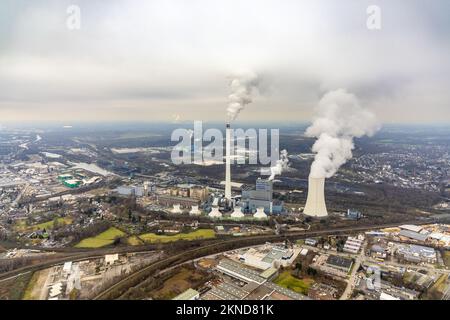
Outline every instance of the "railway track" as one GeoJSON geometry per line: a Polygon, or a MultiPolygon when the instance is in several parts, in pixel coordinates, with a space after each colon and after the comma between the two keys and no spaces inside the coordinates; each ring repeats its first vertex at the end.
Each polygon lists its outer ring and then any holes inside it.
{"type": "MultiPolygon", "coordinates": [[[[94,300],[109,299],[114,299],[119,298],[125,294],[130,288],[138,286],[140,282],[158,270],[160,271],[168,267],[195,259],[201,258],[203,256],[223,252],[253,245],[262,244],[266,242],[278,242],[286,239],[295,240],[311,237],[315,237],[323,235],[343,235],[343,234],[382,228],[394,227],[399,225],[399,223],[391,223],[375,226],[369,226],[351,227],[311,231],[306,231],[289,234],[279,235],[268,235],[226,240],[219,243],[215,243],[186,251],[177,254],[158,261],[143,268],[129,275],[102,292],[98,294],[93,298],[94,300]]],[[[417,221],[405,222],[406,223],[423,224],[431,222],[417,221]]]]}
{"type": "MultiPolygon", "coordinates": [[[[434,221],[421,221],[408,221],[377,225],[372,225],[356,226],[341,228],[330,228],[322,230],[307,230],[300,232],[290,233],[279,235],[264,235],[229,239],[206,244],[200,247],[179,253],[158,261],[143,268],[126,277],[96,296],[95,299],[103,299],[107,298],[109,294],[121,286],[127,287],[127,283],[140,276],[148,277],[147,272],[153,270],[157,270],[177,263],[181,263],[204,256],[204,252],[208,254],[217,253],[249,246],[254,245],[262,244],[266,242],[279,242],[286,239],[293,240],[324,235],[339,235],[374,229],[394,227],[404,223],[415,224],[430,224],[434,221]]],[[[54,251],[61,256],[50,258],[44,262],[19,268],[0,274],[0,282],[6,279],[15,277],[20,274],[34,272],[61,264],[68,261],[79,261],[91,259],[100,258],[106,254],[115,253],[147,252],[151,251],[165,249],[160,245],[145,245],[147,246],[97,249],[93,250],[78,250],[74,251],[65,249],[42,249],[45,251],[54,251]]],[[[128,287],[133,287],[137,285],[130,285],[128,287]]]]}

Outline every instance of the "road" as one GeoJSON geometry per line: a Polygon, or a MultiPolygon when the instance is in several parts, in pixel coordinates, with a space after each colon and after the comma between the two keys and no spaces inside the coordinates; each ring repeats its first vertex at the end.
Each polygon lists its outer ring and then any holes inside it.
{"type": "Polygon", "coordinates": [[[340,298],[340,300],[348,300],[351,296],[352,293],[355,286],[356,275],[360,267],[362,262],[365,258],[365,254],[367,243],[365,240],[364,243],[360,250],[362,250],[361,251],[357,257],[356,257],[349,279],[348,279],[346,288],[344,292],[340,298]]]}

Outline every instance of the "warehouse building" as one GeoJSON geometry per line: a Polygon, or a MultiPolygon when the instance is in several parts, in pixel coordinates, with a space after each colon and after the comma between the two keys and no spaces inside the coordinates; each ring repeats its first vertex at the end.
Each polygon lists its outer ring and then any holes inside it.
{"type": "Polygon", "coordinates": [[[350,272],[351,268],[353,264],[353,260],[351,259],[335,255],[330,255],[325,263],[329,266],[337,269],[347,273],[350,272]]]}
{"type": "Polygon", "coordinates": [[[359,252],[364,241],[364,238],[348,237],[344,246],[343,251],[349,253],[356,254],[359,252]]]}
{"type": "Polygon", "coordinates": [[[422,246],[409,244],[407,245],[398,245],[396,253],[398,257],[406,261],[414,263],[421,263],[423,262],[433,264],[437,263],[437,256],[436,252],[433,248],[422,246]]]}

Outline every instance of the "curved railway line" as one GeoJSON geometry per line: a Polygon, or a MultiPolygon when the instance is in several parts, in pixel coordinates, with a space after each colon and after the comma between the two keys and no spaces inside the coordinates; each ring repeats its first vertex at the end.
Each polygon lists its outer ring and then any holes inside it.
{"type": "MultiPolygon", "coordinates": [[[[94,299],[114,299],[119,298],[125,294],[130,288],[138,286],[142,281],[156,272],[163,270],[168,267],[202,257],[207,255],[214,254],[245,247],[262,244],[266,242],[280,242],[287,239],[291,240],[295,240],[324,235],[341,235],[355,232],[399,226],[400,222],[386,224],[357,226],[337,228],[330,228],[322,230],[309,230],[279,235],[263,235],[226,239],[221,241],[216,239],[208,242],[204,241],[198,243],[199,247],[169,256],[144,267],[127,276],[94,297],[94,299]]],[[[47,249],[44,251],[55,251],[58,256],[49,259],[41,263],[23,267],[0,274],[0,282],[13,278],[25,273],[33,272],[48,268],[69,261],[80,261],[89,259],[100,258],[106,254],[113,253],[140,253],[164,249],[164,245],[158,244],[135,247],[127,247],[109,248],[90,250],[79,250],[75,251],[71,248],[57,250],[47,249]]],[[[428,220],[422,221],[410,221],[402,223],[419,224],[429,224],[434,222],[428,220]]]]}
{"type": "MultiPolygon", "coordinates": [[[[359,231],[364,231],[372,229],[393,227],[400,225],[397,223],[392,223],[376,226],[370,226],[350,227],[312,231],[306,231],[289,234],[279,235],[267,235],[244,238],[226,240],[219,243],[215,243],[182,252],[158,261],[143,268],[127,276],[94,297],[93,300],[108,299],[116,299],[122,297],[130,288],[139,286],[140,283],[153,274],[170,266],[183,263],[207,255],[214,253],[218,253],[267,242],[282,241],[286,239],[293,240],[319,236],[324,234],[331,235],[342,235],[347,233],[351,233],[359,231]]],[[[425,222],[412,221],[407,223],[424,224],[425,222]]]]}

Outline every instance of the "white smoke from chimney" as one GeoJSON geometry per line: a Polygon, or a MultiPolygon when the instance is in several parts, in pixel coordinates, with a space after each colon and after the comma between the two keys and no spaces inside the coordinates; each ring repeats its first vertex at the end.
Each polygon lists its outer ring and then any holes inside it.
{"type": "Polygon", "coordinates": [[[271,174],[268,180],[271,181],[275,178],[276,175],[280,175],[284,170],[288,168],[289,163],[288,154],[287,150],[282,150],[280,153],[280,157],[278,161],[277,159],[276,165],[270,168],[271,172],[271,174]]]}
{"type": "Polygon", "coordinates": [[[371,136],[379,130],[380,126],[374,114],[360,105],[356,96],[347,92],[344,88],[326,93],[320,101],[316,110],[316,116],[311,126],[306,129],[306,136],[318,138],[311,150],[316,154],[311,169],[310,177],[314,178],[331,178],[345,162],[352,158],[352,151],[354,147],[353,139],[362,137],[366,135],[371,136]]]}
{"type": "Polygon", "coordinates": [[[227,108],[227,112],[229,121],[234,121],[242,110],[244,109],[246,105],[252,102],[252,90],[258,86],[259,78],[255,73],[251,72],[246,72],[232,79],[230,84],[231,92],[229,96],[229,103],[227,108]]]}

